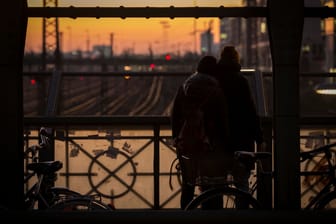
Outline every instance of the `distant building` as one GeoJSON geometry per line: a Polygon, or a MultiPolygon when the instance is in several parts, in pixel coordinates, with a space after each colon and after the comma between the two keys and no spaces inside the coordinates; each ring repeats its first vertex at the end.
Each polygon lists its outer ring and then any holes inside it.
{"type": "MultiPolygon", "coordinates": [[[[220,34],[219,49],[221,49],[227,45],[234,45],[238,50],[241,56],[241,62],[243,67],[247,67],[266,72],[272,71],[272,63],[266,18],[238,18],[224,17],[220,22],[220,34]]],[[[335,52],[334,47],[335,43],[334,32],[335,25],[334,18],[323,19],[306,17],[304,20],[304,25],[302,41],[300,68],[302,72],[328,72],[334,70],[336,62],[334,56],[335,52]]],[[[266,1],[264,0],[249,0],[242,3],[251,7],[264,6],[266,1]]],[[[321,1],[317,0],[305,0],[305,7],[321,7],[321,1]]],[[[325,6],[334,7],[334,4],[332,0],[326,0],[324,3],[325,6]]]]}
{"type": "Polygon", "coordinates": [[[201,55],[214,55],[214,38],[213,34],[210,29],[201,33],[200,39],[201,43],[201,55]]]}
{"type": "Polygon", "coordinates": [[[110,45],[95,45],[94,47],[93,45],[92,52],[92,57],[97,58],[111,58],[112,56],[112,49],[110,45]]]}
{"type": "MultiPolygon", "coordinates": [[[[300,68],[301,72],[327,72],[328,62],[325,60],[329,57],[326,57],[325,48],[328,49],[327,44],[324,40],[322,28],[324,21],[319,18],[315,18],[305,17],[304,22],[303,33],[301,46],[300,68]]],[[[305,0],[305,7],[321,7],[321,1],[317,0],[305,0]]]]}
{"type": "MultiPolygon", "coordinates": [[[[271,71],[272,64],[271,63],[271,55],[270,51],[266,23],[266,18],[247,18],[233,17],[224,17],[220,22],[220,49],[227,45],[232,45],[236,47],[240,54],[241,58],[241,63],[243,67],[253,68],[259,70],[267,71],[271,71]]],[[[242,1],[242,4],[248,6],[265,6],[265,0],[251,0],[249,1],[242,1]]]]}
{"type": "Polygon", "coordinates": [[[241,58],[241,62],[243,62],[245,57],[244,54],[243,40],[245,35],[243,31],[244,27],[243,29],[241,22],[241,18],[236,18],[226,17],[220,20],[220,29],[219,40],[218,53],[216,54],[220,54],[221,49],[222,49],[226,46],[231,45],[235,46],[238,51],[240,54],[241,58]]]}
{"type": "MultiPolygon", "coordinates": [[[[323,43],[324,49],[323,46],[320,50],[320,45],[315,45],[315,46],[311,51],[311,55],[314,57],[324,57],[324,68],[325,72],[335,72],[336,68],[336,64],[335,49],[336,42],[335,44],[335,19],[334,17],[330,17],[323,20],[317,19],[319,21],[321,32],[319,32],[319,39],[322,39],[322,41],[318,41],[323,43]],[[320,51],[325,50],[322,52],[320,51]]],[[[325,0],[323,6],[327,6],[332,8],[336,6],[333,0],[325,0]]],[[[316,6],[317,3],[316,4],[314,0],[309,0],[310,4],[311,4],[315,3],[315,5],[309,5],[312,6],[316,6]]],[[[320,4],[318,5],[317,6],[320,6],[320,4]]]]}

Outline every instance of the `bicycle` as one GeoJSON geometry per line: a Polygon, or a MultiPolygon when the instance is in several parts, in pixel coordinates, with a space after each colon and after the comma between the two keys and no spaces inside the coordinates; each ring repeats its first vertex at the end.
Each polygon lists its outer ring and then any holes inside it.
{"type": "MultiPolygon", "coordinates": [[[[262,207],[259,202],[253,195],[257,188],[256,181],[253,185],[248,192],[235,187],[234,185],[235,183],[233,176],[228,172],[227,176],[219,177],[208,177],[204,176],[197,179],[196,186],[209,185],[213,187],[205,191],[198,195],[186,206],[185,210],[188,211],[189,210],[202,209],[202,204],[216,197],[221,197],[223,200],[223,205],[222,209],[236,209],[240,208],[249,209],[261,209],[262,207]],[[242,207],[238,206],[239,200],[240,202],[244,201],[244,206],[242,207]]],[[[263,171],[262,164],[262,160],[265,159],[270,158],[271,154],[266,152],[258,152],[237,151],[235,154],[235,159],[236,159],[245,165],[249,167],[253,164],[256,164],[260,171],[266,173],[266,171],[263,171]]]]}
{"type": "Polygon", "coordinates": [[[83,210],[112,210],[100,201],[94,198],[94,196],[86,196],[64,187],[54,187],[54,184],[57,178],[57,173],[62,167],[62,161],[45,161],[39,162],[38,153],[41,150],[46,150],[49,145],[49,139],[46,127],[42,127],[39,132],[40,144],[29,146],[24,153],[24,158],[32,161],[26,165],[27,172],[24,178],[24,183],[28,183],[31,178],[36,177],[36,181],[25,193],[24,200],[25,208],[28,210],[36,210],[34,209],[42,210],[49,209],[66,211],[83,210]]]}
{"type": "Polygon", "coordinates": [[[315,194],[304,208],[305,209],[332,209],[336,208],[336,164],[334,160],[333,162],[332,148],[336,147],[336,143],[331,143],[326,145],[319,147],[315,149],[300,153],[300,162],[304,162],[308,160],[312,160],[322,154],[323,154],[321,160],[324,164],[324,170],[320,171],[301,171],[299,176],[318,176],[322,178],[325,182],[324,187],[315,194]]]}
{"type": "MultiPolygon", "coordinates": [[[[307,210],[312,209],[332,209],[336,208],[336,165],[332,160],[332,148],[336,146],[336,143],[332,143],[304,152],[300,152],[300,162],[302,163],[307,160],[311,160],[321,154],[324,154],[323,158],[325,163],[326,163],[325,170],[321,171],[300,171],[300,176],[325,176],[327,181],[322,189],[316,193],[309,202],[303,209],[307,210]]],[[[248,206],[247,208],[262,209],[261,205],[253,195],[257,188],[258,183],[256,180],[250,188],[248,193],[234,187],[232,180],[226,181],[221,180],[219,185],[214,185],[214,188],[211,189],[202,193],[193,199],[186,208],[185,210],[191,210],[200,208],[202,203],[216,196],[222,196],[226,202],[223,206],[224,209],[230,208],[233,209],[237,208],[235,198],[242,198],[247,202],[248,206]]],[[[271,154],[266,152],[250,152],[238,151],[236,154],[236,158],[245,164],[257,163],[258,172],[256,178],[261,178],[266,175],[273,175],[273,172],[264,171],[262,167],[262,159],[270,158],[271,154]]]]}

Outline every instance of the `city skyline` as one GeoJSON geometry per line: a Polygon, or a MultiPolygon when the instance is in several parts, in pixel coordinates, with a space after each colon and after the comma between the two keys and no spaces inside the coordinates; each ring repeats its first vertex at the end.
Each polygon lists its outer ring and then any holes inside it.
{"type": "MultiPolygon", "coordinates": [[[[62,35],[60,43],[62,50],[66,52],[78,50],[86,51],[96,45],[111,45],[111,34],[113,34],[113,49],[116,54],[120,54],[126,51],[131,51],[136,54],[145,54],[149,52],[150,46],[154,53],[175,52],[181,51],[181,53],[191,51],[200,50],[200,41],[199,39],[200,33],[208,30],[210,21],[214,22],[212,26],[212,31],[214,35],[215,42],[219,41],[219,18],[201,18],[197,19],[183,18],[172,19],[166,18],[154,18],[150,19],[134,18],[123,19],[115,18],[88,19],[81,18],[74,20],[73,19],[61,18],[59,21],[59,31],[62,35]]],[[[25,50],[27,52],[40,52],[42,48],[42,19],[32,18],[28,21],[25,50]]]]}
{"type": "MultiPolygon", "coordinates": [[[[200,52],[200,33],[210,28],[209,25],[211,20],[211,30],[214,35],[214,41],[219,43],[219,18],[213,18],[177,18],[173,19],[169,18],[127,18],[123,19],[119,18],[79,18],[75,19],[69,18],[59,18],[59,31],[62,35],[61,47],[62,51],[66,52],[78,50],[86,51],[96,45],[111,45],[111,33],[113,36],[113,50],[115,54],[120,54],[127,51],[136,54],[148,54],[150,49],[156,54],[168,52],[173,53],[200,52]]],[[[114,7],[122,5],[126,7],[144,7],[144,5],[152,7],[165,7],[171,5],[178,7],[190,7],[194,6],[211,7],[219,7],[220,5],[237,6],[239,1],[203,1],[200,0],[196,1],[159,1],[141,1],[141,5],[138,1],[112,1],[101,0],[86,2],[84,5],[83,2],[72,0],[59,0],[57,4],[61,7],[67,7],[71,5],[77,7],[91,7],[95,6],[104,7],[114,7]]],[[[27,52],[41,52],[42,46],[42,18],[29,18],[28,21],[25,50],[27,52]]],[[[41,6],[43,0],[28,0],[28,6],[31,7],[41,6]]]]}

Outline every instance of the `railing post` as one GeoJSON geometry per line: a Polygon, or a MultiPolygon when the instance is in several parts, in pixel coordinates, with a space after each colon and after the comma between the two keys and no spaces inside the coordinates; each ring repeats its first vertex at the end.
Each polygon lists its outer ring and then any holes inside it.
{"type": "MultiPolygon", "coordinates": [[[[267,209],[271,209],[273,206],[273,178],[270,174],[266,176],[262,176],[264,177],[261,179],[257,179],[258,183],[257,193],[257,197],[258,201],[262,204],[263,208],[267,209]]],[[[264,140],[266,144],[266,146],[265,151],[268,152],[272,153],[272,137],[273,139],[272,132],[273,134],[272,127],[272,119],[265,116],[262,120],[262,124],[264,132],[264,140]]],[[[271,157],[270,159],[266,161],[262,160],[262,164],[264,171],[269,172],[271,172],[273,168],[272,163],[273,165],[273,160],[271,157]]],[[[257,172],[259,172],[258,169],[257,172]]]]}
{"type": "MultiPolygon", "coordinates": [[[[49,84],[49,88],[47,102],[47,107],[45,113],[46,117],[52,117],[57,115],[57,113],[58,97],[59,97],[62,75],[61,71],[55,70],[52,74],[52,76],[49,84]]],[[[52,132],[49,134],[53,137],[50,139],[50,143],[48,151],[41,151],[39,155],[40,160],[43,161],[54,160],[55,156],[55,149],[54,134],[54,130],[49,131],[52,132]]]]}
{"type": "Polygon", "coordinates": [[[155,124],[154,127],[154,159],[153,163],[154,179],[154,209],[160,209],[160,126],[159,124],[155,124]]]}

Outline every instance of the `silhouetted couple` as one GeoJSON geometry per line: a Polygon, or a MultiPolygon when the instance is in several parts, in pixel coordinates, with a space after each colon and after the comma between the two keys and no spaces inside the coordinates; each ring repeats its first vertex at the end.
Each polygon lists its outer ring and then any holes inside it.
{"type": "MultiPolygon", "coordinates": [[[[234,156],[234,151],[240,150],[249,151],[254,151],[255,143],[260,146],[263,141],[263,135],[259,117],[257,113],[252,94],[247,80],[240,72],[241,68],[239,54],[233,46],[228,46],[223,48],[219,60],[212,56],[203,56],[199,61],[196,72],[186,79],[177,91],[171,116],[172,132],[182,173],[181,207],[183,210],[194,197],[195,189],[195,185],[198,185],[195,178],[201,176],[213,177],[224,176],[230,171],[233,175],[237,187],[244,190],[248,191],[248,179],[250,175],[250,170],[235,161],[234,156]],[[183,155],[177,144],[182,126],[192,111],[196,108],[198,103],[201,108],[203,113],[205,131],[212,149],[194,158],[183,155]]],[[[216,198],[202,205],[203,209],[215,209],[222,206],[222,198],[216,198]]],[[[202,184],[201,191],[204,191],[212,187],[202,184]]]]}

